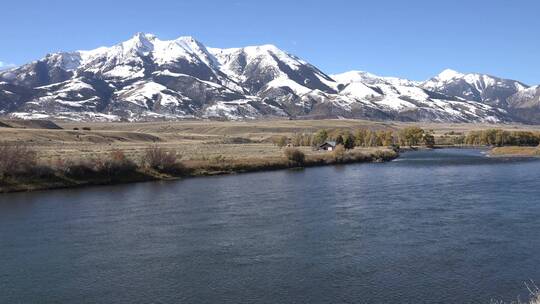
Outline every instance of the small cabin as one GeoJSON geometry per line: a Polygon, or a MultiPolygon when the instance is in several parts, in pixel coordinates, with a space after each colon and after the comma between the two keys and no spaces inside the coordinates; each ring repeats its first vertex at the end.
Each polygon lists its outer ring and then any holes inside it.
{"type": "Polygon", "coordinates": [[[319,146],[319,150],[332,151],[334,150],[336,146],[336,142],[334,141],[327,141],[325,142],[319,146]]]}

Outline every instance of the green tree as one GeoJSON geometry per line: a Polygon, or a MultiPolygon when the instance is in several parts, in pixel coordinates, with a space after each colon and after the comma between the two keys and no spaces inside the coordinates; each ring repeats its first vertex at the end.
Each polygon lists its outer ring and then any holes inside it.
{"type": "Polygon", "coordinates": [[[345,149],[353,149],[355,146],[355,141],[353,136],[349,133],[345,134],[343,144],[343,145],[345,149]]]}
{"type": "Polygon", "coordinates": [[[321,129],[315,133],[312,140],[312,144],[315,145],[320,145],[324,143],[328,138],[328,133],[325,129],[321,129]]]}

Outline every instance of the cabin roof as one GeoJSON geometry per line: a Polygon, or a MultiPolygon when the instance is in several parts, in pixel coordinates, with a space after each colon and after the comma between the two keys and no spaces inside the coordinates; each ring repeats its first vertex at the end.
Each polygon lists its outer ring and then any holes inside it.
{"type": "Polygon", "coordinates": [[[336,146],[336,142],[334,141],[327,141],[320,145],[321,146],[329,145],[332,146],[336,146]]]}

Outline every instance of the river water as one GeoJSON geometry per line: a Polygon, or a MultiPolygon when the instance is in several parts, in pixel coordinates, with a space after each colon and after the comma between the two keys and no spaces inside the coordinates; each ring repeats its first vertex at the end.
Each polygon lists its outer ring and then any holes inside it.
{"type": "Polygon", "coordinates": [[[408,152],[391,163],[336,166],[190,179],[175,181],[0,195],[0,303],[489,303],[492,299],[513,300],[527,297],[526,281],[540,281],[540,161],[528,159],[491,159],[478,150],[447,150],[408,152]]]}

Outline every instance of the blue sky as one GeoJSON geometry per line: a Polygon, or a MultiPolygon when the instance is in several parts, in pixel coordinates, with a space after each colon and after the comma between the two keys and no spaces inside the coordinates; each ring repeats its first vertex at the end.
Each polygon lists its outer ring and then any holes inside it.
{"type": "Polygon", "coordinates": [[[137,32],[151,32],[164,40],[190,34],[208,46],[219,47],[233,47],[270,43],[307,60],[328,73],[336,73],[356,69],[386,76],[396,76],[419,80],[428,78],[448,67],[463,72],[480,72],[520,80],[529,84],[540,84],[540,19],[537,14],[540,10],[540,0],[455,0],[451,1],[419,0],[400,1],[396,0],[361,1],[345,0],[324,1],[290,0],[257,1],[235,0],[178,1],[168,0],[114,0],[72,1],[62,0],[17,0],[0,3],[0,65],[21,64],[41,57],[47,53],[64,50],[90,49],[100,46],[114,44],[127,39],[137,32]]]}

